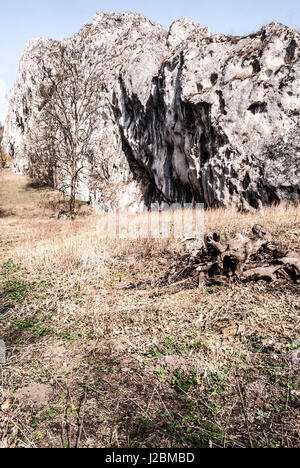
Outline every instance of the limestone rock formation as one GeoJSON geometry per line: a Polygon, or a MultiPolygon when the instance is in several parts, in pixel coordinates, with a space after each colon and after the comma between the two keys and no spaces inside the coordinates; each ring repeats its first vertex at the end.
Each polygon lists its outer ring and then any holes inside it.
{"type": "MultiPolygon", "coordinates": [[[[258,32],[244,37],[214,35],[205,27],[185,19],[173,22],[168,33],[159,25],[146,20],[142,15],[132,13],[108,15],[99,12],[91,25],[85,25],[73,38],[62,41],[66,48],[82,48],[82,59],[79,65],[89,70],[97,59],[101,64],[103,85],[98,97],[97,119],[92,138],[93,148],[78,187],[78,197],[87,200],[100,209],[109,209],[111,205],[138,207],[153,201],[182,202],[203,202],[207,206],[235,206],[241,209],[255,209],[267,204],[284,200],[298,201],[300,197],[300,33],[276,22],[266,26],[258,32]]],[[[47,39],[38,39],[29,42],[22,58],[17,82],[10,95],[4,139],[8,152],[13,156],[16,170],[21,172],[29,168],[39,173],[30,156],[31,134],[36,130],[40,109],[36,103],[40,100],[45,78],[36,65],[38,58],[50,57],[47,66],[51,69],[51,55],[60,43],[47,39]]]]}

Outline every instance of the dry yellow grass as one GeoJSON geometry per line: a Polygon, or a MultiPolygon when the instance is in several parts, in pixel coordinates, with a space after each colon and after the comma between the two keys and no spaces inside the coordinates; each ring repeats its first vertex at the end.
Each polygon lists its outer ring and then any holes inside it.
{"type": "MultiPolygon", "coordinates": [[[[99,217],[82,206],[75,221],[57,222],[57,213],[62,205],[59,195],[48,189],[37,189],[27,178],[4,171],[0,175],[0,335],[8,345],[8,362],[3,368],[4,383],[0,395],[0,405],[10,397],[14,403],[8,414],[2,414],[0,425],[0,442],[9,446],[52,447],[70,446],[91,447],[248,447],[295,447],[299,445],[299,366],[292,361],[295,344],[300,337],[299,322],[299,289],[296,285],[234,284],[191,289],[175,284],[167,285],[160,282],[170,265],[184,253],[182,244],[173,240],[99,240],[96,229],[99,217]],[[51,393],[46,402],[41,398],[29,407],[27,399],[19,400],[25,386],[33,396],[41,384],[51,393]]],[[[263,224],[278,239],[294,249],[299,249],[299,207],[270,207],[259,213],[242,214],[230,209],[209,210],[205,214],[205,230],[220,232],[225,237],[237,231],[247,233],[255,223],[263,224]]]]}
{"type": "MultiPolygon", "coordinates": [[[[79,212],[80,216],[74,221],[61,222],[57,220],[58,211],[64,205],[61,197],[57,192],[47,189],[37,189],[26,176],[21,176],[4,170],[1,175],[0,204],[1,215],[0,220],[1,234],[4,246],[6,239],[14,244],[10,250],[14,257],[29,262],[42,262],[47,259],[56,265],[60,262],[62,268],[77,261],[90,262],[94,265],[98,260],[102,264],[102,258],[115,253],[137,252],[142,255],[144,249],[156,254],[162,246],[182,250],[179,240],[171,240],[139,239],[135,241],[123,239],[117,240],[113,238],[105,239],[99,239],[97,232],[97,226],[103,218],[94,213],[86,207],[81,207],[79,212]]],[[[249,233],[253,224],[261,224],[275,236],[286,235],[285,241],[293,244],[299,240],[300,206],[288,206],[282,205],[270,207],[258,212],[243,214],[234,209],[214,209],[206,211],[204,217],[204,228],[206,232],[213,231],[221,232],[226,236],[236,232],[249,233]]],[[[181,217],[179,212],[175,217],[181,217]]]]}

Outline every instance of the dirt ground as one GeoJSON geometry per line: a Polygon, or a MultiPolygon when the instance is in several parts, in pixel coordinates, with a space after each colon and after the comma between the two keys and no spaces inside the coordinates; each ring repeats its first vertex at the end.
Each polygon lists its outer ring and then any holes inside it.
{"type": "MultiPolygon", "coordinates": [[[[300,315],[299,284],[261,281],[246,284],[237,280],[224,284],[212,285],[205,283],[165,281],[166,271],[184,256],[184,246],[178,242],[153,240],[121,241],[99,239],[96,229],[99,218],[83,203],[78,203],[78,217],[74,220],[57,221],[57,214],[66,203],[56,192],[38,186],[28,179],[3,170],[0,174],[0,339],[4,339],[7,350],[6,363],[0,366],[0,447],[107,447],[193,448],[300,447],[300,356],[300,315]]],[[[258,213],[242,214],[230,209],[209,210],[205,215],[206,231],[219,231],[224,240],[237,231],[248,235],[255,222],[263,225],[278,242],[299,253],[300,223],[300,207],[277,206],[258,213]]]]}

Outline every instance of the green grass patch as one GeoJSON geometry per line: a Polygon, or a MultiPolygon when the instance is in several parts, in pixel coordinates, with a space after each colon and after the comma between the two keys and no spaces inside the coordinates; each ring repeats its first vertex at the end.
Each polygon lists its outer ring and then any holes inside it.
{"type": "Polygon", "coordinates": [[[173,442],[172,446],[184,445],[188,447],[199,448],[209,448],[213,445],[217,446],[221,446],[225,438],[223,430],[213,423],[204,419],[202,415],[196,412],[188,411],[182,416],[174,411],[171,412],[167,411],[165,412],[160,412],[160,417],[163,424],[163,428],[167,433],[173,442]]]}
{"type": "Polygon", "coordinates": [[[35,335],[39,337],[43,337],[49,335],[51,335],[55,333],[54,329],[45,324],[45,318],[37,316],[36,317],[28,318],[22,319],[24,318],[11,318],[9,322],[10,326],[18,328],[23,331],[27,330],[31,332],[35,335]]]}
{"type": "Polygon", "coordinates": [[[31,288],[31,285],[19,280],[16,278],[12,278],[4,283],[0,292],[0,298],[8,298],[11,300],[18,301],[18,302],[23,300],[26,295],[31,288]]]}
{"type": "Polygon", "coordinates": [[[163,356],[172,355],[176,354],[177,355],[183,356],[192,351],[197,353],[204,347],[203,343],[198,339],[196,334],[189,334],[180,339],[175,337],[171,335],[167,335],[162,341],[161,344],[151,346],[145,353],[147,357],[152,358],[158,358],[163,356]]]}
{"type": "Polygon", "coordinates": [[[177,369],[174,373],[172,383],[177,393],[181,395],[185,395],[192,392],[196,390],[198,383],[197,373],[194,369],[190,372],[185,372],[180,369],[177,369]]]}
{"type": "Polygon", "coordinates": [[[1,276],[9,276],[14,274],[18,271],[18,267],[14,262],[13,260],[9,259],[8,261],[4,262],[1,266],[1,276]]]}
{"type": "MultiPolygon", "coordinates": [[[[44,293],[48,289],[50,285],[48,282],[44,281],[28,283],[16,277],[13,277],[3,282],[0,291],[0,299],[3,298],[18,302],[22,302],[25,298],[25,297],[31,293],[38,293],[32,298],[35,302],[46,298],[45,294],[41,295],[40,293],[44,293]]],[[[10,263],[7,267],[11,272],[13,267],[10,263]]]]}

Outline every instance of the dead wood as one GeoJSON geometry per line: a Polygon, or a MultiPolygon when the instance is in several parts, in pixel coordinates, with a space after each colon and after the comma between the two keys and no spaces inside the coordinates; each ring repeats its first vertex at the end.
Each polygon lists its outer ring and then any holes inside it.
{"type": "Polygon", "coordinates": [[[300,256],[294,252],[292,252],[285,257],[280,259],[279,262],[283,264],[291,267],[297,270],[298,274],[300,274],[300,256]]]}
{"type": "Polygon", "coordinates": [[[274,275],[274,273],[280,269],[280,266],[265,266],[247,270],[242,273],[241,278],[247,281],[263,279],[263,280],[272,281],[276,279],[274,275]]]}

